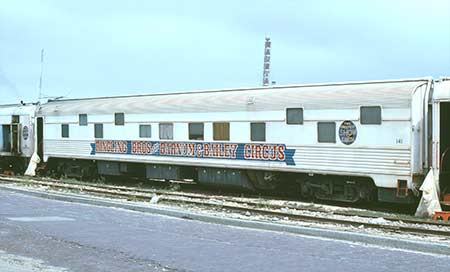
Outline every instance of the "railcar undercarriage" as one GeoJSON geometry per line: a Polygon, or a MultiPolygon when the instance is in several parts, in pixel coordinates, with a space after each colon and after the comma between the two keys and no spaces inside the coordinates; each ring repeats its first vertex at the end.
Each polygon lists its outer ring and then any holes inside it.
{"type": "Polygon", "coordinates": [[[48,174],[58,177],[62,176],[86,180],[94,180],[100,177],[126,177],[144,180],[157,180],[172,181],[189,180],[201,185],[226,188],[225,187],[249,191],[262,191],[267,192],[279,190],[297,190],[299,198],[313,200],[339,201],[351,203],[362,202],[371,202],[379,200],[384,202],[413,203],[417,199],[410,194],[400,198],[396,193],[396,189],[382,188],[377,188],[374,184],[373,180],[367,177],[342,176],[332,175],[320,175],[266,171],[188,166],[184,166],[161,164],[151,164],[124,162],[68,159],[50,159],[48,165],[48,174]]]}
{"type": "Polygon", "coordinates": [[[298,180],[300,191],[300,195],[304,198],[310,199],[313,198],[323,200],[328,200],[348,202],[368,201],[368,202],[376,200],[377,195],[377,191],[373,181],[368,178],[338,176],[318,175],[308,175],[298,180]]]}
{"type": "Polygon", "coordinates": [[[6,157],[0,157],[0,173],[6,173],[10,172],[12,174],[18,173],[22,173],[26,170],[29,160],[29,158],[20,157],[8,156],[6,157]]]}

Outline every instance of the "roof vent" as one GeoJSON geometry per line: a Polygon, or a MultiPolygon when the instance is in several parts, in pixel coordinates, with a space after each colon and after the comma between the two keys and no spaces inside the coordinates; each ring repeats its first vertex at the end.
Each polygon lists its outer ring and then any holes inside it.
{"type": "Polygon", "coordinates": [[[247,101],[247,105],[251,105],[255,104],[255,100],[256,100],[254,96],[249,96],[251,97],[248,97],[247,101]]]}

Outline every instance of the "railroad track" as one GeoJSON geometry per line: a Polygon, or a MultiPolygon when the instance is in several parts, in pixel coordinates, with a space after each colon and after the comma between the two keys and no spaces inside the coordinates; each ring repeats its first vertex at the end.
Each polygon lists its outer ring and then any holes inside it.
{"type": "Polygon", "coordinates": [[[0,181],[8,183],[22,183],[72,191],[82,192],[116,198],[123,198],[142,201],[159,202],[159,203],[166,202],[174,204],[201,206],[223,210],[236,211],[242,213],[256,215],[260,215],[305,222],[336,224],[348,226],[369,228],[401,233],[409,233],[427,235],[434,235],[450,237],[450,222],[439,222],[420,219],[407,218],[403,218],[393,215],[376,216],[360,214],[356,215],[352,211],[326,210],[308,205],[295,205],[291,202],[286,201],[282,204],[269,203],[266,199],[254,199],[215,195],[209,195],[197,193],[177,192],[165,190],[128,187],[99,184],[75,183],[67,183],[60,180],[42,180],[37,178],[5,177],[0,175],[0,181]]]}

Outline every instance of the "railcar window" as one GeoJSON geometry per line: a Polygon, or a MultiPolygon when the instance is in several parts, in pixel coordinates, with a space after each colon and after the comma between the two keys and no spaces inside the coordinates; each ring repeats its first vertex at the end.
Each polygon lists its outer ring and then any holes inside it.
{"type": "Polygon", "coordinates": [[[189,140],[203,140],[204,138],[204,124],[202,123],[189,123],[189,140]]]}
{"type": "Polygon", "coordinates": [[[20,116],[18,115],[12,115],[11,122],[14,123],[20,123],[20,116]]]}
{"type": "Polygon", "coordinates": [[[115,113],[115,125],[120,126],[118,125],[123,126],[125,122],[124,117],[124,113],[115,113]]]}
{"type": "Polygon", "coordinates": [[[335,122],[318,122],[318,142],[321,143],[335,143],[336,141],[336,126],[335,122]]]}
{"type": "Polygon", "coordinates": [[[94,133],[95,138],[103,138],[103,124],[95,124],[94,127],[94,133]]]}
{"type": "Polygon", "coordinates": [[[289,124],[303,124],[303,108],[287,108],[286,111],[286,123],[289,124]]]}
{"type": "Polygon", "coordinates": [[[62,138],[69,138],[69,125],[67,124],[62,124],[61,127],[61,134],[62,138]]]}
{"type": "Polygon", "coordinates": [[[364,106],[360,108],[360,118],[361,124],[381,124],[382,121],[381,116],[381,107],[379,106],[364,106]]]}
{"type": "Polygon", "coordinates": [[[230,139],[230,124],[227,122],[223,122],[225,123],[213,123],[213,138],[214,140],[218,140],[229,141],[230,139]]]}
{"type": "Polygon", "coordinates": [[[141,138],[150,138],[151,136],[151,125],[140,125],[139,130],[139,134],[141,138]]]}
{"type": "Polygon", "coordinates": [[[264,123],[251,123],[251,141],[265,141],[266,139],[266,124],[264,123]]]}
{"type": "Polygon", "coordinates": [[[173,138],[173,124],[171,123],[160,123],[159,126],[159,133],[160,139],[172,140],[173,138]]]}
{"type": "Polygon", "coordinates": [[[79,114],[79,125],[82,126],[87,126],[88,124],[87,114],[79,114]]]}

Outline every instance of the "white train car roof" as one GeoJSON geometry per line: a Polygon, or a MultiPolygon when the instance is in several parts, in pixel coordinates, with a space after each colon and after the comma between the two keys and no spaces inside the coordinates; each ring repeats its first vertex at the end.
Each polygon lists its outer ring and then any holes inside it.
{"type": "Polygon", "coordinates": [[[72,99],[54,100],[42,105],[39,114],[52,116],[83,113],[96,114],[108,114],[112,112],[138,113],[203,112],[265,111],[282,110],[289,106],[302,107],[306,109],[337,109],[356,108],[362,105],[379,105],[385,108],[407,108],[411,106],[412,95],[417,88],[431,82],[431,78],[417,78],[413,79],[337,83],[277,86],[249,88],[165,93],[125,96],[72,99]]]}
{"type": "Polygon", "coordinates": [[[12,115],[25,115],[34,116],[36,105],[32,104],[7,104],[3,105],[0,105],[0,117],[3,117],[10,121],[12,115]]]}
{"type": "Polygon", "coordinates": [[[438,81],[436,81],[434,90],[433,95],[433,100],[436,101],[450,101],[450,77],[446,77],[448,78],[443,78],[438,81]]]}

